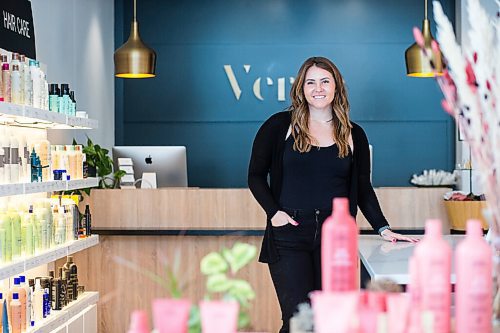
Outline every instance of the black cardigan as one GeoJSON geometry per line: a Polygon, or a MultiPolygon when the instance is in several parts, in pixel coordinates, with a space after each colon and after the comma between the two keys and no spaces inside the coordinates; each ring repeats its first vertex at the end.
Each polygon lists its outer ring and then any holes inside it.
{"type": "MultiPolygon", "coordinates": [[[[285,111],[273,115],[261,126],[254,140],[252,150],[248,174],[248,184],[252,193],[267,215],[267,223],[259,259],[260,262],[269,263],[276,262],[279,258],[273,239],[271,219],[280,208],[278,204],[282,185],[283,156],[286,136],[291,122],[291,111],[285,111]],[[269,174],[269,185],[267,180],[269,174]]],[[[375,231],[389,224],[383,214],[370,181],[370,170],[369,145],[366,135],[360,126],[352,122],[353,127],[351,133],[354,146],[353,163],[349,199],[351,215],[355,217],[358,205],[375,231]]]]}

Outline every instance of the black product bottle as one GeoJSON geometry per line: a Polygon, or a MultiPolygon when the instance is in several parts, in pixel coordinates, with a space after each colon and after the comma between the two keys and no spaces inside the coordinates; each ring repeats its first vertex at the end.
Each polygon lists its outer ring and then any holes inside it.
{"type": "Polygon", "coordinates": [[[67,303],[71,302],[74,298],[73,293],[73,283],[70,272],[70,266],[73,262],[73,258],[72,256],[68,256],[67,258],[67,262],[63,265],[62,270],[62,280],[65,281],[67,287],[66,291],[67,295],[66,297],[67,303]]]}
{"type": "Polygon", "coordinates": [[[59,104],[60,90],[58,84],[50,84],[49,93],[49,110],[53,112],[59,112],[59,104]]]}
{"type": "Polygon", "coordinates": [[[59,278],[54,278],[52,286],[52,290],[51,294],[52,294],[51,306],[52,310],[61,310],[62,306],[61,298],[62,294],[62,280],[59,278]]]}
{"type": "Polygon", "coordinates": [[[69,268],[69,275],[71,280],[72,292],[72,300],[76,300],[78,296],[78,272],[77,265],[73,262],[73,258],[72,256],[68,256],[69,268]]]}
{"type": "Polygon", "coordinates": [[[49,291],[49,296],[48,294],[49,300],[49,304],[51,304],[53,296],[52,292],[52,288],[53,282],[54,271],[49,271],[49,277],[41,277],[40,280],[40,284],[43,290],[48,289],[49,291]]]}
{"type": "Polygon", "coordinates": [[[89,205],[86,205],[84,216],[84,221],[85,233],[88,238],[91,234],[91,217],[89,205]]]}

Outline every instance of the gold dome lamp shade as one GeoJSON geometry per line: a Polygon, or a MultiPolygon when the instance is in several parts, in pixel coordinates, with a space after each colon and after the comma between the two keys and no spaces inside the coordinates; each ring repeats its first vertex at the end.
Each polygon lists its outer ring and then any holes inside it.
{"type": "Polygon", "coordinates": [[[136,0],[134,0],[134,16],[131,25],[131,31],[128,40],[119,48],[114,52],[115,76],[121,78],[150,78],[155,77],[156,55],[155,51],[146,45],[141,39],[139,33],[139,28],[136,16],[136,0]]]}
{"type": "Polygon", "coordinates": [[[422,34],[424,41],[424,45],[427,55],[431,55],[431,63],[422,49],[417,43],[413,43],[405,52],[407,76],[412,77],[431,77],[443,75],[443,65],[442,56],[440,52],[437,54],[433,52],[431,46],[433,38],[430,27],[430,22],[427,17],[427,0],[425,0],[425,17],[422,26],[422,34]]]}

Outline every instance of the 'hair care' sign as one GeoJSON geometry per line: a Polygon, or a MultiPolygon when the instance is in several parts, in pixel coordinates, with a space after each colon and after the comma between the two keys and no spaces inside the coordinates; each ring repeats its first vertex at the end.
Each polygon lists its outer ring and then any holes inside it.
{"type": "Polygon", "coordinates": [[[31,2],[27,0],[8,0],[0,2],[0,8],[2,16],[0,17],[2,21],[0,25],[0,48],[10,51],[24,54],[30,58],[36,59],[35,35],[31,5],[31,2]]]}

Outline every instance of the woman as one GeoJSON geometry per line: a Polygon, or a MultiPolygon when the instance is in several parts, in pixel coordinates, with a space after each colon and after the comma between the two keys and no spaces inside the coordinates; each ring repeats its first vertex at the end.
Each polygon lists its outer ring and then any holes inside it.
{"type": "Polygon", "coordinates": [[[249,168],[248,181],[250,190],[267,215],[267,224],[259,260],[268,264],[281,308],[283,324],[280,333],[288,332],[288,323],[298,304],[307,301],[309,292],[321,289],[320,243],[322,222],[331,214],[331,204],[334,197],[349,197],[351,215],[356,216],[358,205],[373,228],[387,241],[401,240],[415,241],[408,237],[392,232],[381,210],[370,181],[370,164],[368,140],[362,128],[349,120],[349,104],[343,79],[337,67],[329,60],[323,57],[313,57],[304,61],[290,92],[292,104],[287,111],[274,114],[261,126],[254,140],[249,168]]]}

